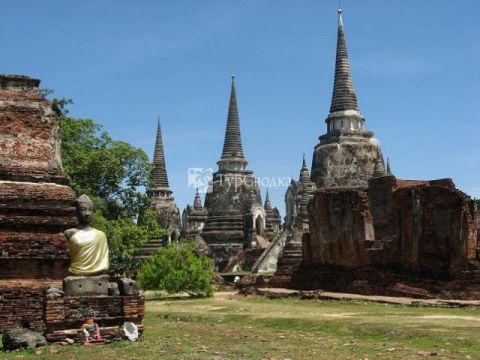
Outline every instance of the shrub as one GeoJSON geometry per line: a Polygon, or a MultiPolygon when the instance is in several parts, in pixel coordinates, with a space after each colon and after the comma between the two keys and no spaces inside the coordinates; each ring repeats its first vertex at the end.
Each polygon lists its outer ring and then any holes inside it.
{"type": "Polygon", "coordinates": [[[195,252],[196,247],[195,242],[187,241],[180,241],[176,244],[167,246],[163,248],[143,266],[138,275],[137,279],[142,287],[146,290],[165,290],[170,294],[182,292],[186,292],[191,296],[211,296],[215,290],[212,281],[214,274],[212,264],[212,260],[204,255],[200,255],[195,252]]]}
{"type": "Polygon", "coordinates": [[[141,265],[141,261],[135,257],[135,253],[141,246],[153,238],[158,238],[168,233],[163,228],[162,230],[156,221],[156,212],[150,208],[143,215],[141,219],[136,223],[127,218],[119,218],[116,220],[110,220],[104,217],[100,211],[95,211],[93,219],[94,226],[106,234],[109,246],[110,260],[110,271],[117,275],[122,275],[136,272],[141,265]]]}

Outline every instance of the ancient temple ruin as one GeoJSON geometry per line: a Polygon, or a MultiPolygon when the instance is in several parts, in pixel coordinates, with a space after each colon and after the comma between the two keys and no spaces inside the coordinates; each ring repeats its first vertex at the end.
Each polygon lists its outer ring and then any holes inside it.
{"type": "Polygon", "coordinates": [[[202,199],[197,188],[194,199],[193,205],[187,205],[182,214],[182,237],[191,240],[195,241],[197,248],[197,252],[206,255],[210,255],[211,252],[208,246],[205,242],[201,235],[203,229],[206,221],[208,212],[206,208],[202,204],[202,199]]]}
{"type": "Polygon", "coordinates": [[[315,147],[312,169],[312,178],[318,188],[308,206],[308,231],[304,233],[302,245],[303,259],[299,268],[294,274],[290,286],[303,289],[319,289],[370,294],[402,295],[424,297],[437,296],[449,298],[467,298],[478,297],[480,286],[480,263],[477,258],[477,242],[475,224],[475,207],[472,199],[457,189],[450,179],[428,181],[418,180],[399,180],[392,174],[389,163],[385,166],[378,141],[372,138],[372,133],[364,129],[364,118],[359,110],[353,85],[346,47],[342,14],[339,9],[337,52],[334,88],[330,113],[327,119],[327,134],[320,137],[320,144],[315,147]]]}
{"type": "Polygon", "coordinates": [[[353,83],[346,43],[342,15],[342,10],[339,9],[336,58],[335,69],[334,86],[329,115],[325,121],[327,126],[327,133],[319,137],[320,143],[315,147],[312,164],[312,180],[318,188],[337,186],[365,186],[373,174],[375,165],[378,161],[384,164],[379,142],[373,137],[373,133],[365,129],[365,117],[360,111],[353,83]]]}
{"type": "Polygon", "coordinates": [[[317,191],[310,208],[310,235],[304,238],[303,249],[303,263],[294,277],[294,286],[300,288],[316,288],[363,293],[417,296],[438,296],[450,298],[477,297],[480,289],[480,264],[477,257],[477,247],[475,209],[472,199],[457,189],[450,179],[427,181],[397,179],[392,175],[385,174],[370,178],[367,188],[324,188],[317,191]]]}
{"type": "Polygon", "coordinates": [[[275,275],[271,282],[273,286],[286,287],[289,283],[292,275],[298,268],[302,260],[302,239],[304,234],[309,232],[309,226],[308,205],[313,196],[315,189],[315,184],[311,181],[309,172],[304,155],[302,165],[300,172],[299,179],[292,181],[285,195],[286,212],[285,225],[286,235],[284,244],[280,244],[282,248],[278,255],[275,271],[275,275]]]}
{"type": "Polygon", "coordinates": [[[315,184],[311,181],[309,172],[304,155],[299,177],[299,180],[292,180],[290,185],[286,192],[285,197],[286,216],[285,219],[285,227],[290,230],[298,229],[299,230],[308,230],[308,204],[315,190],[315,184]]]}
{"type": "Polygon", "coordinates": [[[194,199],[193,205],[187,205],[182,214],[182,236],[189,239],[196,239],[198,235],[200,235],[202,231],[206,221],[208,212],[206,208],[202,204],[202,199],[197,188],[194,199]]]}
{"type": "Polygon", "coordinates": [[[69,185],[69,178],[63,170],[60,154],[60,134],[59,121],[52,109],[50,103],[43,98],[38,88],[40,80],[14,75],[0,75],[0,257],[0,330],[19,327],[28,327],[39,331],[44,328],[43,310],[45,306],[44,289],[47,283],[62,280],[67,274],[69,259],[67,244],[63,232],[66,228],[76,225],[75,208],[76,197],[69,185]]]}
{"type": "Polygon", "coordinates": [[[175,240],[179,238],[181,230],[180,217],[180,213],[174,201],[173,192],[170,188],[167,174],[164,149],[160,121],[158,120],[155,146],[153,160],[153,184],[147,191],[147,193],[151,202],[150,206],[156,211],[158,215],[157,220],[162,227],[168,231],[168,241],[175,240]]]}
{"type": "Polygon", "coordinates": [[[261,193],[256,179],[251,170],[247,170],[247,161],[244,156],[241,136],[235,83],[235,79],[232,75],[231,91],[224,144],[221,158],[217,163],[219,168],[214,174],[205,198],[205,206],[208,212],[207,218],[201,235],[211,250],[217,269],[222,270],[226,267],[231,258],[248,248],[264,248],[268,246],[267,235],[267,213],[262,204],[261,193]]]}
{"type": "Polygon", "coordinates": [[[150,203],[149,205],[151,209],[154,209],[157,215],[157,221],[161,227],[167,231],[167,235],[161,238],[157,238],[151,239],[138,250],[135,255],[140,260],[145,261],[158,252],[161,247],[167,245],[171,242],[180,238],[181,232],[180,212],[174,201],[173,192],[170,188],[168,178],[166,167],[165,156],[161,127],[159,117],[157,123],[157,129],[153,160],[153,174],[151,187],[147,189],[147,193],[150,203]]]}
{"type": "Polygon", "coordinates": [[[141,332],[145,298],[137,294],[107,296],[108,281],[102,284],[101,289],[105,291],[105,296],[68,296],[61,291],[62,281],[67,275],[70,262],[70,255],[64,231],[77,225],[76,208],[76,195],[69,186],[69,177],[63,170],[61,156],[60,120],[52,109],[52,104],[43,97],[39,89],[40,80],[18,75],[0,75],[0,289],[0,330],[23,328],[43,332],[48,341],[61,341],[68,337],[79,342],[85,337],[80,328],[86,311],[96,311],[96,320],[102,327],[102,334],[106,340],[122,338],[121,325],[126,321],[134,321],[141,332]]]}
{"type": "Polygon", "coordinates": [[[268,189],[266,195],[264,204],[264,208],[266,213],[266,222],[265,235],[267,239],[273,239],[282,229],[282,219],[278,208],[272,206],[270,199],[268,189]]]}

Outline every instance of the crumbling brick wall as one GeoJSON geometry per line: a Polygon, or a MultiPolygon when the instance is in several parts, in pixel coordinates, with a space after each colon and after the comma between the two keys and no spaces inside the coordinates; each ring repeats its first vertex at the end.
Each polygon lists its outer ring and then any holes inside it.
{"type": "Polygon", "coordinates": [[[0,75],[0,154],[0,230],[0,279],[62,279],[66,274],[69,258],[66,240],[63,234],[63,230],[76,225],[75,206],[76,195],[68,185],[69,180],[62,167],[60,152],[60,131],[59,120],[51,108],[51,103],[44,99],[39,90],[39,80],[21,76],[11,76],[0,75]]]}
{"type": "Polygon", "coordinates": [[[368,188],[333,188],[317,190],[309,208],[310,234],[304,238],[304,250],[302,266],[294,277],[295,285],[302,288],[317,287],[348,291],[350,284],[356,283],[356,290],[363,281],[363,291],[376,291],[391,280],[402,278],[412,282],[423,283],[418,279],[429,279],[440,282],[429,288],[441,287],[442,282],[463,277],[475,265],[469,262],[476,259],[477,241],[475,207],[471,198],[455,188],[451,179],[428,181],[413,181],[397,180],[392,175],[370,179],[368,188]],[[403,275],[381,275],[387,273],[403,275]]]}
{"type": "Polygon", "coordinates": [[[75,210],[75,196],[72,190],[66,186],[48,183],[5,182],[0,182],[0,257],[2,264],[0,268],[0,279],[62,279],[67,273],[69,258],[67,244],[63,231],[68,228],[76,225],[75,210]]]}
{"type": "Polygon", "coordinates": [[[6,329],[23,328],[28,328],[33,330],[40,331],[44,329],[43,314],[45,305],[44,288],[42,285],[35,282],[18,282],[13,280],[7,281],[0,281],[0,330],[6,329]]]}
{"type": "Polygon", "coordinates": [[[53,111],[50,103],[39,92],[39,80],[22,76],[0,75],[0,265],[0,330],[18,327],[26,327],[38,330],[43,328],[44,298],[45,287],[52,282],[58,282],[67,274],[69,259],[67,242],[63,233],[67,228],[75,226],[77,222],[75,212],[76,195],[68,185],[69,179],[62,167],[60,152],[60,127],[59,120],[53,111]]]}
{"type": "Polygon", "coordinates": [[[304,262],[327,264],[342,266],[355,267],[368,264],[370,259],[366,249],[366,243],[372,243],[374,239],[373,226],[373,220],[369,208],[367,194],[364,189],[345,188],[335,191],[328,189],[322,189],[317,191],[309,209],[310,215],[310,234],[304,257],[304,262]]]}
{"type": "Polygon", "coordinates": [[[143,329],[142,323],[145,309],[145,298],[142,296],[111,296],[105,297],[83,296],[80,297],[47,298],[45,302],[45,318],[46,336],[47,340],[52,342],[65,340],[67,337],[79,342],[84,341],[84,335],[81,330],[81,327],[89,313],[94,315],[95,321],[100,325],[102,338],[106,340],[121,339],[123,336],[122,326],[126,321],[135,323],[142,333],[143,329]]]}

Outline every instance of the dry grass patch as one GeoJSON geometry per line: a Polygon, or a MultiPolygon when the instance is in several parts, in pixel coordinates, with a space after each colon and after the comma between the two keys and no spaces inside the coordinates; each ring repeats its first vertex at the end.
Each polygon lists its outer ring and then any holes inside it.
{"type": "Polygon", "coordinates": [[[148,301],[145,322],[145,338],[139,343],[122,342],[85,349],[80,346],[56,348],[56,353],[49,353],[48,349],[42,349],[40,355],[29,353],[7,354],[0,355],[4,358],[69,359],[89,359],[93,357],[103,359],[331,359],[416,359],[434,355],[438,358],[453,359],[480,358],[480,340],[478,336],[480,325],[480,310],[475,308],[460,309],[438,308],[420,308],[364,302],[324,301],[288,299],[271,300],[259,297],[244,297],[224,293],[217,297],[208,299],[176,299],[148,301]]]}

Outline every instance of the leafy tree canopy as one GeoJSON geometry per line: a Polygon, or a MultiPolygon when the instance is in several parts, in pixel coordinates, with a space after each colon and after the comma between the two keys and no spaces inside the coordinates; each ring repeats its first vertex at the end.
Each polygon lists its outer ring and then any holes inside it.
{"type": "MultiPolygon", "coordinates": [[[[67,106],[73,103],[71,99],[53,99],[52,108],[61,117],[62,143],[62,157],[64,169],[71,176],[71,186],[78,195],[87,194],[96,200],[96,205],[101,207],[104,215],[111,219],[117,219],[121,211],[128,217],[134,218],[139,215],[146,202],[146,197],[139,189],[148,186],[151,169],[151,165],[145,152],[140,148],[136,148],[125,142],[112,139],[106,131],[102,131],[102,126],[91,119],[78,119],[68,116],[67,106]]],[[[43,90],[44,95],[50,95],[52,90],[43,90]]]]}

